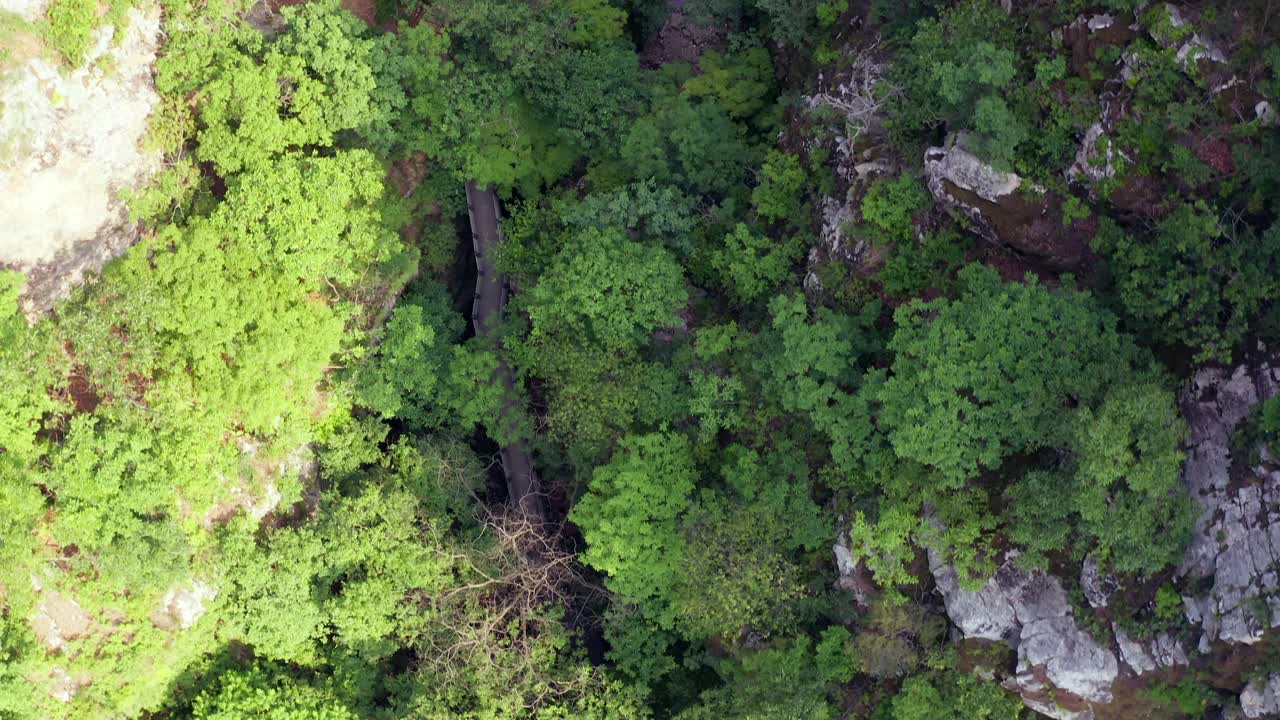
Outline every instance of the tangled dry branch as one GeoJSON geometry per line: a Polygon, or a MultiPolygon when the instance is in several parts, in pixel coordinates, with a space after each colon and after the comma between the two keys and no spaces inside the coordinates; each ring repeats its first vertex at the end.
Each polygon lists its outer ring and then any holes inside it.
{"type": "Polygon", "coordinates": [[[877,60],[876,55],[881,41],[878,37],[875,42],[857,52],[849,58],[847,76],[829,90],[808,97],[807,102],[810,110],[824,107],[831,108],[843,116],[846,126],[846,136],[841,144],[851,146],[864,133],[880,126],[882,113],[887,103],[901,91],[883,79],[888,65],[877,60]]]}
{"type": "Polygon", "coordinates": [[[584,576],[573,552],[559,532],[553,532],[513,509],[489,514],[482,523],[482,532],[472,545],[454,556],[466,582],[426,600],[438,614],[440,621],[418,660],[447,685],[453,682],[474,682],[476,677],[504,678],[509,684],[538,689],[526,698],[529,711],[550,700],[578,693],[591,677],[575,677],[561,682],[546,682],[546,648],[563,635],[563,617],[552,608],[584,608],[606,591],[584,576]]]}

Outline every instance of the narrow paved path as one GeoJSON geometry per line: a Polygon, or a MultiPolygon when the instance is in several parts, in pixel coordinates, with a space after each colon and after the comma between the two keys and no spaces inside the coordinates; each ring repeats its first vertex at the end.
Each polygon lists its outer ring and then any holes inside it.
{"type": "MultiPolygon", "coordinates": [[[[465,185],[477,272],[476,287],[472,311],[472,320],[477,336],[489,336],[498,326],[508,295],[505,279],[497,270],[497,252],[501,237],[499,226],[500,213],[496,194],[491,186],[481,191],[472,180],[465,185]]],[[[545,510],[533,466],[531,454],[524,441],[501,447],[500,455],[510,497],[527,517],[539,523],[545,520],[545,510]]],[[[501,424],[509,427],[518,421],[523,410],[519,404],[519,397],[515,391],[514,374],[504,360],[495,371],[494,382],[502,383],[506,391],[499,418],[501,424]]]]}

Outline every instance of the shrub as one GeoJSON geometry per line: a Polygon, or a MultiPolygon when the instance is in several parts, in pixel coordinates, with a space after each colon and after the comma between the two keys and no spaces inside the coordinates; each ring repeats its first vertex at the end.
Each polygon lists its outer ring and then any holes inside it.
{"type": "Polygon", "coordinates": [[[919,181],[905,173],[894,180],[882,180],[873,184],[867,192],[862,202],[861,213],[864,221],[882,243],[911,241],[914,215],[931,204],[929,194],[919,181]]]}
{"type": "Polygon", "coordinates": [[[1124,230],[1105,218],[1093,246],[1108,258],[1124,309],[1140,328],[1150,333],[1160,342],[1190,346],[1197,361],[1216,359],[1228,362],[1267,300],[1280,291],[1280,280],[1272,270],[1280,260],[1280,224],[1259,235],[1246,226],[1228,227],[1206,205],[1182,205],[1156,227],[1150,237],[1124,230]]]}
{"type": "Polygon", "coordinates": [[[57,0],[49,7],[47,19],[46,39],[63,57],[69,63],[77,66],[82,62],[91,42],[95,21],[96,2],[92,0],[57,0]]]}
{"type": "Polygon", "coordinates": [[[752,202],[760,216],[772,220],[795,218],[799,211],[804,181],[804,173],[799,160],[796,156],[774,150],[770,152],[760,174],[760,184],[752,191],[752,202]]]}

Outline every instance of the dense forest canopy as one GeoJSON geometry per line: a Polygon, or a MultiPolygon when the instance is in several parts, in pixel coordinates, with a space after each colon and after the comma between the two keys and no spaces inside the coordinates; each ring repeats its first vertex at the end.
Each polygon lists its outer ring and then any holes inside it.
{"type": "MultiPolygon", "coordinates": [[[[147,186],[125,192],[141,239],[46,314],[22,313],[23,274],[0,270],[0,720],[49,718],[698,720],[1216,718],[1270,678],[1280,698],[1275,568],[1260,561],[1235,599],[1257,636],[1230,650],[1193,600],[1214,584],[1193,572],[1204,547],[1242,542],[1189,486],[1192,466],[1222,462],[1218,492],[1262,493],[1261,526],[1279,509],[1280,405],[1262,383],[1206,454],[1201,377],[1266,365],[1280,333],[1280,5],[1266,0],[1169,4],[1132,0],[414,0],[270,2],[159,0],[163,31],[147,145],[165,164],[147,186]],[[1052,612],[1025,602],[980,629],[958,613],[1030,582],[1061,597],[1052,612]]],[[[66,69],[79,65],[98,26],[121,25],[141,0],[54,0],[34,27],[66,69]]]]}

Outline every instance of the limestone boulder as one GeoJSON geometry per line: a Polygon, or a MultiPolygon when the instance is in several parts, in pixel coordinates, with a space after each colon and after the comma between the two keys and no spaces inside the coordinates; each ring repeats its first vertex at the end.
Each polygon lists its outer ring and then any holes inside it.
{"type": "Polygon", "coordinates": [[[949,212],[965,221],[985,240],[1003,246],[1054,271],[1080,270],[1095,258],[1089,244],[1097,231],[1097,220],[1091,217],[1065,223],[1062,211],[1064,199],[1055,193],[1047,192],[1013,173],[997,169],[975,154],[970,136],[963,132],[950,134],[943,146],[928,148],[924,161],[926,180],[931,193],[949,212]]]}
{"type": "Polygon", "coordinates": [[[190,629],[206,612],[208,604],[217,598],[218,591],[210,585],[200,580],[172,588],[162,597],[159,606],[149,615],[152,623],[162,629],[170,631],[190,629]]]}
{"type": "Polygon", "coordinates": [[[60,652],[66,650],[68,642],[84,636],[90,628],[90,618],[75,599],[54,590],[43,590],[30,621],[32,629],[40,643],[51,652],[60,652]]]}

